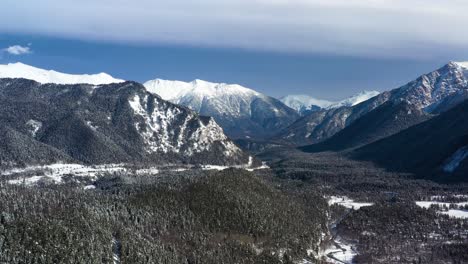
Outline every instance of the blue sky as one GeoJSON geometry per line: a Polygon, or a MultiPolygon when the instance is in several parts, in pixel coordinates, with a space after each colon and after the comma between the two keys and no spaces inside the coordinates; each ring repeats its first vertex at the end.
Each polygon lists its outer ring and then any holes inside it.
{"type": "Polygon", "coordinates": [[[0,57],[0,63],[20,61],[35,66],[70,73],[86,73],[107,72],[116,77],[140,81],[158,78],[189,81],[197,78],[217,82],[237,83],[276,97],[291,94],[306,94],[325,99],[340,99],[363,90],[387,90],[403,84],[452,60],[468,60],[468,35],[464,34],[468,18],[462,11],[468,9],[467,1],[453,0],[442,1],[434,0],[392,0],[268,0],[227,0],[223,1],[205,0],[188,1],[137,0],[133,1],[125,0],[78,1],[66,0],[21,1],[3,0],[1,9],[10,10],[0,17],[0,50],[16,45],[29,48],[31,53],[14,55],[4,51],[0,57]]]}

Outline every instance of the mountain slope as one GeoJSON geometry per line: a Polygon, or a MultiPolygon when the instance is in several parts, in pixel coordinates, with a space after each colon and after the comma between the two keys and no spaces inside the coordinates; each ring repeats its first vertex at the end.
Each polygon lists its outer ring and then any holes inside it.
{"type": "Polygon", "coordinates": [[[450,63],[437,70],[427,74],[423,75],[415,80],[399,88],[386,92],[380,94],[370,99],[352,107],[341,107],[337,109],[323,110],[304,117],[298,120],[293,124],[278,134],[277,138],[300,145],[314,144],[322,141],[332,136],[366,114],[388,101],[396,103],[403,102],[413,105],[418,109],[430,113],[437,113],[450,109],[468,97],[468,68],[465,63],[450,62],[450,63]]]}
{"type": "Polygon", "coordinates": [[[22,157],[30,153],[48,153],[50,157],[47,161],[32,157],[30,163],[39,164],[72,160],[89,164],[96,164],[130,162],[158,164],[183,162],[209,164],[232,164],[247,163],[248,157],[231,141],[226,137],[222,130],[212,118],[201,116],[187,109],[165,101],[149,92],[140,84],[133,82],[96,86],[83,84],[75,85],[40,84],[31,80],[19,79],[0,79],[0,125],[6,129],[1,136],[8,139],[9,144],[0,144],[1,152],[0,166],[23,165],[22,157]]]}
{"type": "Polygon", "coordinates": [[[157,79],[149,81],[144,84],[148,91],[152,93],[157,94],[164,99],[187,107],[203,115],[212,116],[223,128],[228,135],[234,138],[264,138],[275,134],[292,123],[298,118],[298,114],[293,110],[276,99],[269,97],[250,89],[237,85],[213,83],[197,80],[189,83],[177,81],[169,81],[157,79]]]}
{"type": "Polygon", "coordinates": [[[106,73],[102,73],[90,75],[86,74],[80,75],[75,75],[62,73],[51,70],[45,70],[31,66],[21,63],[12,63],[5,65],[0,65],[0,78],[23,78],[33,80],[40,83],[72,84],[76,84],[83,83],[97,85],[103,84],[118,83],[124,82],[124,80],[116,79],[106,73]]]}
{"type": "Polygon", "coordinates": [[[377,140],[391,135],[402,130],[424,121],[431,116],[413,105],[402,102],[396,103],[388,102],[364,115],[331,137],[324,141],[316,144],[301,148],[305,151],[309,152],[332,151],[338,151],[356,147],[371,143],[377,140]]]}
{"type": "Polygon", "coordinates": [[[352,106],[356,105],[373,97],[377,96],[380,93],[376,91],[365,91],[353,96],[337,102],[330,101],[317,99],[313,97],[306,95],[290,95],[280,98],[283,103],[295,110],[301,115],[303,116],[315,111],[323,109],[332,109],[341,107],[346,106],[352,106]]]}
{"type": "Polygon", "coordinates": [[[452,179],[467,181],[468,169],[467,149],[468,143],[468,101],[464,101],[463,103],[444,113],[418,125],[409,128],[389,137],[355,150],[352,154],[355,158],[373,161],[392,170],[413,172],[425,177],[448,174],[452,176],[452,179]]]}

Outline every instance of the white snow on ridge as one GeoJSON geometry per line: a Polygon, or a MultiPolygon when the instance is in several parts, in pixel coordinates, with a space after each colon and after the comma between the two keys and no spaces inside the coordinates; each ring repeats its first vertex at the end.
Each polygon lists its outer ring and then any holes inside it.
{"type": "Polygon", "coordinates": [[[307,110],[311,110],[314,106],[325,109],[332,109],[341,107],[346,106],[353,106],[358,104],[378,95],[380,93],[376,91],[365,91],[353,96],[340,101],[334,102],[325,100],[317,99],[313,97],[306,95],[289,95],[281,98],[280,100],[285,104],[296,111],[301,112],[307,110]]]}
{"type": "Polygon", "coordinates": [[[464,61],[466,62],[454,62],[455,64],[463,68],[468,69],[468,61],[464,61]]]}
{"type": "Polygon", "coordinates": [[[104,73],[94,74],[84,74],[80,75],[68,74],[55,71],[51,70],[46,70],[38,68],[21,63],[11,63],[4,65],[0,65],[0,78],[21,78],[33,80],[43,84],[47,83],[64,84],[85,84],[98,85],[114,83],[120,83],[125,81],[123,80],[114,78],[108,74],[104,73]]]}
{"type": "Polygon", "coordinates": [[[158,94],[163,99],[170,101],[181,98],[189,94],[207,98],[221,96],[228,94],[239,95],[260,95],[260,93],[248,88],[236,84],[216,83],[209,82],[197,79],[191,82],[174,81],[168,80],[157,79],[148,81],[144,85],[150,93],[158,94]]]}

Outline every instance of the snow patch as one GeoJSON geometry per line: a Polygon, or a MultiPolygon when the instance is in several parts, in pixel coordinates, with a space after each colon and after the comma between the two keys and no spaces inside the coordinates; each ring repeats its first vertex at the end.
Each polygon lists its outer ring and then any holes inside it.
{"type": "Polygon", "coordinates": [[[351,199],[345,196],[331,196],[330,198],[329,196],[328,203],[330,205],[337,204],[345,207],[349,209],[358,210],[362,207],[371,206],[374,204],[372,203],[355,202],[353,199],[351,199]]]}
{"type": "Polygon", "coordinates": [[[42,128],[42,122],[41,122],[34,120],[30,119],[26,124],[27,125],[31,128],[30,132],[33,137],[36,137],[37,132],[42,128]]]}

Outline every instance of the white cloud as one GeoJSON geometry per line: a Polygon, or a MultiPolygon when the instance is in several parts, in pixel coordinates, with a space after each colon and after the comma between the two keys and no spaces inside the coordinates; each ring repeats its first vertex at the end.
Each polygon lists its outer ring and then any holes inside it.
{"type": "Polygon", "coordinates": [[[3,49],[3,51],[13,55],[20,55],[27,54],[31,53],[30,47],[26,47],[18,45],[14,45],[7,48],[3,49]]]}
{"type": "Polygon", "coordinates": [[[275,0],[195,0],[191,1],[177,0],[45,0],[41,1],[31,0],[3,0],[1,9],[10,10],[0,17],[0,32],[17,33],[37,33],[47,35],[93,40],[136,43],[140,44],[169,43],[223,47],[235,47],[248,49],[305,52],[319,52],[373,56],[413,56],[422,57],[435,55],[445,49],[458,49],[468,46],[468,34],[464,34],[468,20],[468,1],[464,0],[275,0]]]}

